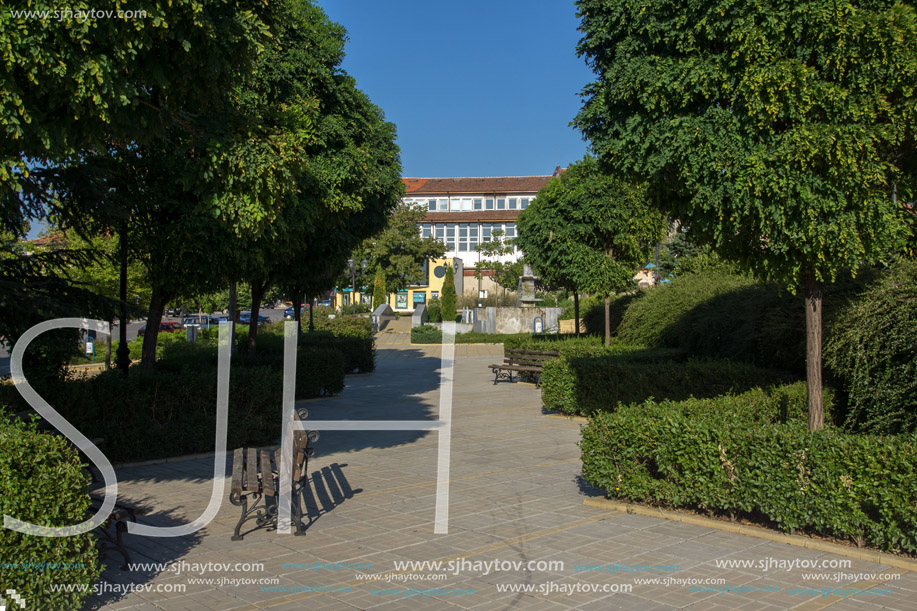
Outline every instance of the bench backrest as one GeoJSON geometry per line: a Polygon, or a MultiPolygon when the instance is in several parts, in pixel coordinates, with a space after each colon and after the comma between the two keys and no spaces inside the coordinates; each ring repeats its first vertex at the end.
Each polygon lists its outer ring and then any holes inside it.
{"type": "Polygon", "coordinates": [[[505,349],[505,361],[510,364],[537,366],[541,366],[546,362],[560,356],[560,353],[556,351],[543,351],[516,349],[505,349]]]}

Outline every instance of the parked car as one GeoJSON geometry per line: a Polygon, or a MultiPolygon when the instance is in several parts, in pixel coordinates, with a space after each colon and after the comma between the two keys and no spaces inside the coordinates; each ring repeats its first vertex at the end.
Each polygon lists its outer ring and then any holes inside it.
{"type": "Polygon", "coordinates": [[[334,307],[333,304],[332,300],[328,299],[324,299],[326,300],[321,300],[316,302],[316,307],[330,307],[328,308],[334,307]]]}
{"type": "Polygon", "coordinates": [[[204,329],[216,326],[218,326],[221,320],[228,320],[228,317],[222,316],[197,315],[193,316],[186,316],[181,323],[186,327],[190,325],[197,325],[204,329]]]}
{"type": "MultiPolygon", "coordinates": [[[[284,312],[284,319],[289,320],[294,320],[294,309],[292,306],[286,308],[284,312]]],[[[301,315],[305,313],[309,310],[309,304],[303,303],[300,311],[301,315]]]]}
{"type": "MultiPolygon", "coordinates": [[[[241,324],[250,324],[251,318],[251,312],[241,312],[239,316],[239,320],[241,324]]],[[[271,320],[266,316],[258,314],[258,325],[267,324],[271,320]]]]}
{"type": "MultiPolygon", "coordinates": [[[[166,332],[170,332],[179,331],[183,330],[183,325],[177,322],[161,322],[159,328],[160,333],[166,332]]],[[[145,334],[146,324],[138,330],[138,335],[142,336],[145,334]]]]}

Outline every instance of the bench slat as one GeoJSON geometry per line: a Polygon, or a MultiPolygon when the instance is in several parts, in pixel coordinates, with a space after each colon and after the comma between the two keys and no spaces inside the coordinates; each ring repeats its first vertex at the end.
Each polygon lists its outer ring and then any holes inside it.
{"type": "Polygon", "coordinates": [[[261,465],[260,470],[262,479],[263,493],[266,496],[275,496],[275,489],[273,471],[271,464],[271,459],[269,451],[265,450],[261,450],[260,453],[261,465]]]}
{"type": "Polygon", "coordinates": [[[231,493],[241,493],[243,489],[242,477],[243,461],[243,449],[241,448],[234,449],[233,458],[231,493]]]}
{"type": "Polygon", "coordinates": [[[256,450],[253,448],[247,448],[247,458],[244,471],[244,490],[248,491],[257,492],[258,488],[257,457],[256,450]]]}

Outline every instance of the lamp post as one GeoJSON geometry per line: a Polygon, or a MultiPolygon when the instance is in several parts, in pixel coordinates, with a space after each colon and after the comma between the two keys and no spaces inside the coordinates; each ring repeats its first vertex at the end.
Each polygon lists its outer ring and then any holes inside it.
{"type": "MultiPolygon", "coordinates": [[[[356,297],[355,288],[355,262],[353,258],[349,258],[348,261],[348,265],[351,273],[352,279],[352,292],[351,296],[352,306],[352,312],[355,316],[356,297]]],[[[364,275],[368,267],[368,262],[365,258],[361,262],[361,268],[364,275]]]]}
{"type": "Polygon", "coordinates": [[[355,298],[354,300],[355,292],[355,263],[353,257],[348,260],[348,265],[351,273],[352,279],[352,292],[351,296],[352,306],[352,312],[355,316],[355,298]]]}
{"type": "Polygon", "coordinates": [[[309,304],[310,306],[309,314],[310,312],[309,321],[309,331],[311,332],[315,330],[313,319],[313,313],[315,305],[315,298],[311,296],[309,304]]]}

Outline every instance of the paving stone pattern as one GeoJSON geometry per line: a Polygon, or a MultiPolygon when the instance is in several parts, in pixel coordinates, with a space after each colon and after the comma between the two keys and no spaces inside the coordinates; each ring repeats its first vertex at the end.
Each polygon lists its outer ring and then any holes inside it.
{"type": "MultiPolygon", "coordinates": [[[[583,498],[600,494],[579,479],[579,423],[544,413],[534,386],[502,382],[496,386],[486,365],[502,357],[502,345],[456,345],[452,435],[449,533],[433,535],[438,432],[322,432],[304,501],[311,520],[305,536],[282,535],[262,529],[249,532],[240,543],[229,540],[239,511],[225,499],[216,520],[193,536],[157,539],[126,535],[136,563],[173,563],[169,569],[119,570],[120,558],[110,560],[99,586],[105,591],[91,597],[87,608],[182,611],[245,609],[392,610],[410,609],[653,610],[878,609],[917,610],[917,575],[857,560],[843,573],[893,573],[902,577],[893,581],[859,581],[857,588],[889,588],[891,595],[850,597],[789,594],[791,587],[844,587],[856,580],[805,580],[804,570],[718,569],[714,561],[763,559],[842,560],[836,556],[697,526],[583,506],[583,498]],[[692,591],[684,582],[664,584],[664,579],[720,579],[732,592],[692,591]],[[453,561],[459,570],[395,570],[396,561],[453,561]],[[485,570],[482,561],[547,562],[530,570],[485,570]],[[193,571],[207,563],[240,563],[239,570],[193,571]],[[638,567],[678,566],[678,570],[652,572],[638,567]],[[114,591],[132,583],[136,590],[126,594],[114,591]],[[247,562],[264,564],[259,570],[245,570],[247,562]],[[583,565],[606,567],[604,571],[582,570],[583,565]],[[375,581],[359,580],[360,575],[380,575],[375,581]],[[659,577],[656,585],[635,582],[659,577]]],[[[346,389],[337,397],[306,402],[311,419],[438,419],[440,346],[411,346],[406,333],[381,333],[378,342],[378,366],[375,374],[348,376],[346,389]]],[[[118,469],[120,497],[152,509],[143,522],[163,526],[188,522],[201,514],[211,493],[211,458],[118,469]]]]}

